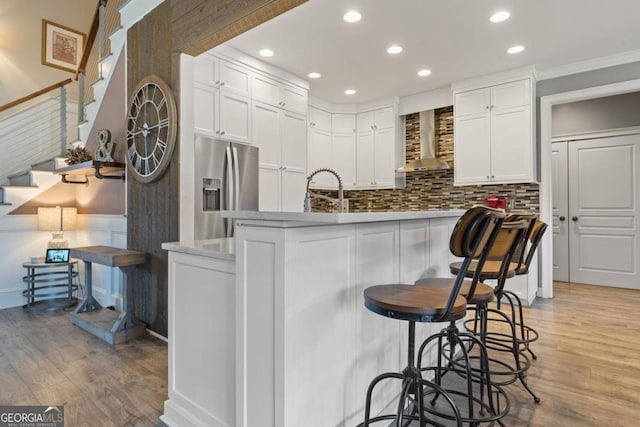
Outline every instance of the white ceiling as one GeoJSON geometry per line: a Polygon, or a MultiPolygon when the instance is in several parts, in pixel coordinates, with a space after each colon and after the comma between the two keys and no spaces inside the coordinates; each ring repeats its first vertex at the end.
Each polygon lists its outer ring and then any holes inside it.
{"type": "Polygon", "coordinates": [[[228,42],[232,47],[286,70],[310,82],[312,95],[333,103],[358,103],[391,96],[405,96],[448,86],[451,82],[534,64],[538,70],[547,70],[564,65],[640,49],[640,0],[339,0],[311,0],[306,3],[228,42]],[[497,10],[508,10],[512,17],[504,22],[492,25],[487,18],[497,10]],[[354,25],[343,22],[342,15],[353,8],[362,14],[362,20],[354,25]],[[385,50],[392,44],[400,44],[405,50],[398,55],[388,55],[385,50]],[[516,55],[507,55],[506,49],[517,44],[525,45],[525,51],[516,55]],[[265,59],[256,53],[265,46],[275,51],[275,56],[265,59]],[[422,68],[432,69],[432,76],[420,79],[415,73],[422,68]],[[323,78],[316,80],[307,79],[306,75],[312,71],[320,72],[323,78]],[[346,88],[356,88],[357,95],[348,96],[343,93],[346,88]]]}

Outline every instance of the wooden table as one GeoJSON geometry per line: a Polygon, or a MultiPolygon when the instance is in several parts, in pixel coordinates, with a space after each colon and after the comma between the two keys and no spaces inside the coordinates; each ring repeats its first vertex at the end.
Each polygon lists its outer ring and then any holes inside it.
{"type": "Polygon", "coordinates": [[[70,316],[72,323],[111,344],[117,344],[142,335],[146,332],[146,325],[134,318],[132,314],[132,289],[127,284],[126,275],[127,271],[146,261],[146,254],[141,252],[105,246],[87,246],[89,247],[71,248],[70,256],[84,261],[85,269],[85,299],[70,316]],[[110,267],[117,267],[125,273],[123,284],[123,310],[120,314],[114,310],[103,308],[92,294],[92,263],[104,265],[110,267]]]}

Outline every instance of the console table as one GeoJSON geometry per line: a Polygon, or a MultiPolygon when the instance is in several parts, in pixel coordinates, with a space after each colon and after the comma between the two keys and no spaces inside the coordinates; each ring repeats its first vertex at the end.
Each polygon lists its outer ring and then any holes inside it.
{"type": "Polygon", "coordinates": [[[134,318],[132,314],[132,288],[127,284],[126,275],[123,284],[123,309],[121,313],[101,306],[92,294],[92,262],[110,267],[117,267],[125,273],[129,270],[146,261],[146,254],[141,252],[105,246],[88,246],[90,247],[71,248],[70,256],[84,261],[85,271],[85,299],[70,316],[73,324],[87,331],[113,345],[143,335],[146,331],[146,325],[134,318]]]}
{"type": "Polygon", "coordinates": [[[23,296],[27,298],[27,303],[23,307],[24,311],[29,312],[48,312],[59,311],[72,306],[77,302],[77,298],[73,297],[73,293],[78,289],[78,285],[73,283],[73,279],[78,276],[77,268],[78,260],[73,260],[63,263],[46,263],[42,258],[37,262],[27,262],[23,263],[23,267],[27,269],[27,275],[23,277],[23,282],[27,283],[27,289],[23,292],[23,296]]]}

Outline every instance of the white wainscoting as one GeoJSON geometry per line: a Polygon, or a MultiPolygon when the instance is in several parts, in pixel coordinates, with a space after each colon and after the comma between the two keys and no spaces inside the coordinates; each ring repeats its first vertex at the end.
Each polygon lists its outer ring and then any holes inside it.
{"type": "MultiPolygon", "coordinates": [[[[26,301],[22,294],[25,287],[22,278],[27,272],[21,265],[32,256],[44,256],[48,242],[51,238],[51,233],[37,230],[37,215],[16,215],[0,217],[0,241],[2,245],[0,260],[0,309],[24,305],[26,301]]],[[[78,215],[78,230],[64,232],[71,247],[102,245],[126,248],[126,217],[119,215],[78,215]]],[[[120,270],[98,265],[93,265],[93,294],[104,306],[114,305],[121,310],[121,293],[122,279],[120,270]]],[[[84,285],[84,267],[80,261],[80,283],[84,285]]]]}

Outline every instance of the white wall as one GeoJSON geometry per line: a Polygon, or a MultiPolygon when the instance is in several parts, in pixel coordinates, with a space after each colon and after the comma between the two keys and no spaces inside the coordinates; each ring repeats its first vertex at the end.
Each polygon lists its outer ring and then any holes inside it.
{"type": "MultiPolygon", "coordinates": [[[[17,215],[0,217],[0,241],[2,245],[0,260],[0,309],[24,305],[26,301],[21,292],[27,287],[22,280],[27,271],[21,266],[32,256],[44,256],[46,249],[47,243],[51,238],[51,232],[37,231],[37,215],[17,215]]],[[[126,217],[118,215],[78,215],[78,230],[64,232],[71,247],[75,247],[95,245],[103,245],[126,248],[126,217]]],[[[93,265],[93,292],[97,299],[105,305],[115,305],[121,308],[121,288],[122,278],[119,269],[114,269],[98,265],[93,265]]],[[[80,280],[84,286],[84,273],[83,265],[80,261],[80,280]]]]}
{"type": "MultiPolygon", "coordinates": [[[[88,32],[99,0],[64,0],[64,2],[47,0],[1,0],[0,5],[0,105],[7,103],[58,82],[73,77],[73,73],[41,64],[42,18],[84,33],[88,32]]],[[[77,99],[77,84],[73,83],[69,87],[70,99],[77,99]]]]}

